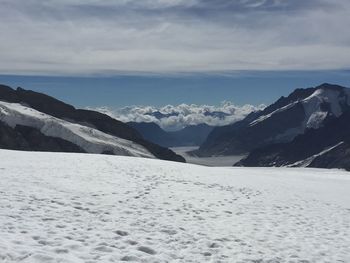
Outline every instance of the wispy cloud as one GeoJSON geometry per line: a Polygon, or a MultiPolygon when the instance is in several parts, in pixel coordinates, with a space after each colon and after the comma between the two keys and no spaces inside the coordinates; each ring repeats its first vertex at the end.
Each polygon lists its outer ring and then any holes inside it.
{"type": "Polygon", "coordinates": [[[164,0],[30,0],[24,1],[0,0],[1,7],[0,12],[0,73],[49,74],[77,74],[129,72],[148,72],[159,73],[182,72],[210,72],[240,70],[294,70],[339,69],[350,68],[350,36],[347,31],[347,27],[350,23],[350,2],[346,0],[164,0]]]}
{"type": "Polygon", "coordinates": [[[178,130],[187,126],[205,123],[212,126],[221,126],[233,123],[242,119],[250,113],[264,108],[264,105],[256,106],[251,105],[237,106],[229,102],[224,102],[218,106],[189,104],[173,105],[167,105],[163,107],[143,106],[132,106],[115,109],[105,107],[93,108],[97,110],[124,122],[152,122],[156,123],[165,130],[178,130]]]}

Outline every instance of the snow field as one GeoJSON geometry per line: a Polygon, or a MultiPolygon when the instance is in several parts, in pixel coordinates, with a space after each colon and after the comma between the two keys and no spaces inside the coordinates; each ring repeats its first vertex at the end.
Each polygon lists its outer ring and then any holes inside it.
{"type": "Polygon", "coordinates": [[[350,262],[350,174],[337,170],[329,170],[294,168],[213,168],[141,158],[84,154],[44,153],[23,152],[0,150],[0,262],[145,262],[350,262]]]}

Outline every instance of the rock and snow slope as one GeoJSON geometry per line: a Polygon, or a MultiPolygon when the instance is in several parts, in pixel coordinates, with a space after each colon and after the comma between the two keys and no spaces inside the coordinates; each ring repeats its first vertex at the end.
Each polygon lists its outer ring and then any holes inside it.
{"type": "MultiPolygon", "coordinates": [[[[71,105],[44,94],[20,88],[14,89],[8,86],[0,84],[0,101],[4,101],[10,103],[19,103],[42,113],[55,117],[55,118],[84,126],[91,127],[103,133],[132,142],[133,144],[140,145],[157,158],[165,160],[184,162],[184,159],[170,150],[145,140],[137,131],[126,124],[101,113],[94,111],[81,109],[77,109],[71,105]]],[[[0,121],[0,147],[15,150],[51,151],[68,152],[87,152],[85,150],[71,142],[55,137],[47,136],[37,129],[26,126],[21,127],[20,124],[13,129],[8,129],[7,125],[0,121]]],[[[103,146],[103,151],[110,154],[116,152],[117,155],[124,154],[125,144],[121,150],[114,147],[107,147],[107,152],[103,146]]],[[[101,144],[109,145],[111,141],[113,145],[115,140],[100,134],[94,135],[89,137],[99,137],[103,142],[106,138],[109,142],[101,144]]],[[[94,141],[93,149],[100,148],[101,142],[94,141]]],[[[125,155],[130,155],[129,150],[125,155]]],[[[86,143],[79,139],[80,143],[86,143]]],[[[130,142],[125,143],[130,145],[130,142]]]]}
{"type": "Polygon", "coordinates": [[[326,86],[319,86],[311,95],[304,99],[294,101],[289,104],[274,111],[266,115],[261,116],[249,124],[252,126],[265,120],[277,114],[288,110],[293,107],[299,103],[303,106],[305,115],[304,119],[299,128],[299,130],[303,131],[307,128],[314,128],[316,129],[322,126],[325,119],[328,115],[332,115],[338,117],[343,113],[344,109],[349,107],[350,103],[350,89],[344,88],[342,89],[338,88],[334,88],[326,86]]]}
{"type": "Polygon", "coordinates": [[[283,143],[292,141],[297,136],[305,133],[308,129],[312,128],[316,129],[324,126],[328,119],[341,116],[345,112],[350,110],[350,89],[336,85],[324,84],[314,88],[302,89],[298,89],[293,92],[287,97],[283,97],[261,111],[252,113],[242,120],[231,125],[215,128],[210,134],[197,152],[197,155],[207,156],[244,154],[258,148],[277,143],[283,143]]]}
{"type": "Polygon", "coordinates": [[[0,120],[13,128],[17,125],[29,126],[37,129],[45,135],[47,136],[60,138],[64,140],[72,143],[80,147],[89,153],[103,153],[105,152],[119,155],[147,157],[152,158],[155,158],[146,148],[131,141],[116,137],[102,132],[96,129],[78,124],[69,122],[49,115],[17,103],[11,103],[0,101],[0,120]]]}
{"type": "Polygon", "coordinates": [[[259,148],[250,152],[250,154],[236,165],[252,167],[290,166],[293,167],[298,166],[305,167],[330,168],[338,168],[350,170],[350,111],[346,111],[338,118],[328,119],[324,126],[317,129],[309,129],[303,134],[298,136],[288,143],[274,144],[259,148]]]}
{"type": "Polygon", "coordinates": [[[123,261],[146,262],[350,262],[350,174],[339,170],[296,169],[278,168],[212,168],[140,158],[78,154],[21,152],[0,150],[0,262],[119,262],[123,261]]]}

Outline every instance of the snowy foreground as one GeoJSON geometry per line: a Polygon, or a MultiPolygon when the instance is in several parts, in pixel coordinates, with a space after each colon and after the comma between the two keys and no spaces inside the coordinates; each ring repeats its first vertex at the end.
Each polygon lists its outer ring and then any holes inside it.
{"type": "Polygon", "coordinates": [[[44,153],[21,152],[0,150],[0,262],[120,262],[124,261],[149,262],[350,262],[350,174],[339,170],[250,168],[212,168],[140,158],[82,154],[44,153]]]}

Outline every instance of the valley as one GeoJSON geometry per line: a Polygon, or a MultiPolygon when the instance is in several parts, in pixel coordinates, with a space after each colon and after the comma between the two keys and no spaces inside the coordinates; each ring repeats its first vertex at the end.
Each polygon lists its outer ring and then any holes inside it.
{"type": "Polygon", "coordinates": [[[187,163],[216,167],[228,167],[232,166],[240,161],[247,156],[245,155],[214,156],[206,157],[198,157],[188,152],[190,152],[198,150],[199,146],[191,146],[187,147],[186,146],[182,147],[175,147],[169,148],[177,154],[185,158],[185,159],[187,163]]]}

